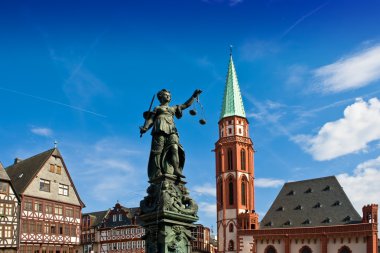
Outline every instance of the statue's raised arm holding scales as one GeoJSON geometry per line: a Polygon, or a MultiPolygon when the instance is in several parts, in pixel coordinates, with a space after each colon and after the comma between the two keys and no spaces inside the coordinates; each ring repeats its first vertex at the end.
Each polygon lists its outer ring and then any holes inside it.
{"type": "Polygon", "coordinates": [[[180,143],[178,133],[174,121],[174,116],[179,119],[182,117],[182,111],[192,105],[202,91],[197,89],[189,99],[183,104],[173,106],[169,106],[171,99],[171,94],[167,89],[163,89],[157,93],[157,97],[161,105],[155,107],[152,111],[148,111],[144,113],[145,123],[140,129],[140,133],[141,135],[148,131],[151,127],[152,143],[148,166],[148,176],[150,181],[163,174],[168,174],[175,175],[179,178],[184,178],[182,172],[185,159],[185,153],[180,143]]]}

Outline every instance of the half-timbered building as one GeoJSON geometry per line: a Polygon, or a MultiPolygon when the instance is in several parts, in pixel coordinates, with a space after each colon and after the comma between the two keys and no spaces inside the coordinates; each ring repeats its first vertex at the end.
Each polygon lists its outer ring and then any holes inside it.
{"type": "Polygon", "coordinates": [[[138,217],[139,213],[139,208],[128,208],[116,203],[114,207],[106,211],[83,214],[83,219],[82,228],[89,232],[82,232],[84,248],[84,253],[141,253],[145,252],[145,240],[142,238],[145,232],[138,217]],[[91,219],[93,223],[91,227],[91,219]],[[86,219],[87,223],[84,222],[86,219]]]}
{"type": "Polygon", "coordinates": [[[192,230],[191,233],[194,238],[195,239],[191,241],[192,251],[192,252],[203,253],[216,253],[217,249],[216,241],[212,238],[210,228],[206,227],[201,224],[195,224],[195,226],[192,230]]]}
{"type": "Polygon", "coordinates": [[[54,148],[24,160],[16,159],[13,165],[5,169],[21,199],[20,228],[20,253],[73,253],[77,251],[80,246],[80,236],[81,210],[84,206],[75,187],[61,154],[57,148],[54,148]]]}
{"type": "Polygon", "coordinates": [[[19,224],[20,200],[14,188],[8,175],[0,162],[0,253],[13,253],[17,252],[18,247],[19,231],[19,224]]]}
{"type": "Polygon", "coordinates": [[[98,230],[107,214],[110,210],[106,210],[104,211],[103,211],[88,213],[82,215],[82,225],[81,234],[82,232],[81,242],[83,253],[99,253],[100,251],[101,244],[100,243],[100,234],[98,230]]]}

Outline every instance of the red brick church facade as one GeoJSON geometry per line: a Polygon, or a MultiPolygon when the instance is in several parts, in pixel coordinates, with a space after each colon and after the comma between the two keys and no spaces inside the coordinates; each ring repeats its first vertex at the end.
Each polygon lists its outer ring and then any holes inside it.
{"type": "Polygon", "coordinates": [[[269,210],[260,223],[258,215],[255,211],[254,176],[254,150],[252,141],[249,136],[249,124],[246,118],[234,63],[231,54],[229,64],[223,101],[222,111],[219,123],[219,138],[215,145],[216,168],[218,252],[287,253],[376,253],[378,246],[378,236],[377,225],[378,205],[372,204],[363,207],[362,218],[356,211],[337,180],[334,176],[307,180],[285,184],[269,210]]]}

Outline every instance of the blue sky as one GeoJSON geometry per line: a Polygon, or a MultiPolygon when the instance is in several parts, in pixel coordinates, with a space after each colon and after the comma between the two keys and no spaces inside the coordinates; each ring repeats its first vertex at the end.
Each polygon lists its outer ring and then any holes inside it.
{"type": "Polygon", "coordinates": [[[217,138],[217,123],[219,118],[229,55],[229,45],[233,44],[233,55],[246,111],[250,124],[250,132],[255,146],[256,208],[262,219],[284,182],[336,175],[359,212],[364,204],[379,202],[380,184],[380,86],[380,1],[285,1],[280,0],[266,1],[228,0],[143,1],[1,1],[0,6],[0,116],[0,159],[4,166],[10,165],[15,157],[25,158],[51,148],[56,140],[78,190],[87,207],[82,211],[87,212],[111,208],[118,199],[125,206],[136,206],[145,194],[147,183],[146,169],[150,142],[149,133],[140,139],[138,127],[143,124],[142,112],[148,109],[152,95],[164,87],[172,92],[173,104],[182,103],[198,88],[203,90],[200,99],[208,123],[203,126],[187,113],[177,124],[187,158],[184,172],[192,195],[200,205],[200,222],[215,228],[215,173],[213,148],[217,138]]]}

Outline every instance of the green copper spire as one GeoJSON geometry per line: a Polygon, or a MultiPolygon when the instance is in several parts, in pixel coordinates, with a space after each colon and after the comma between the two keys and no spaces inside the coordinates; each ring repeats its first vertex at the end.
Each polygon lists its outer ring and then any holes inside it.
{"type": "Polygon", "coordinates": [[[230,116],[235,116],[246,117],[245,111],[239,86],[236,72],[232,57],[232,52],[230,55],[230,59],[227,76],[222,108],[222,111],[220,119],[230,116]]]}

